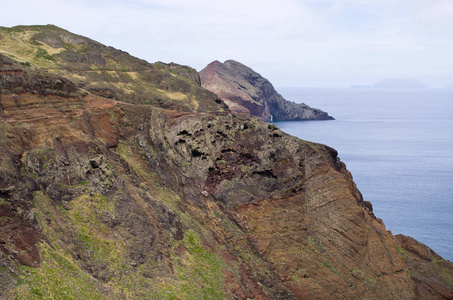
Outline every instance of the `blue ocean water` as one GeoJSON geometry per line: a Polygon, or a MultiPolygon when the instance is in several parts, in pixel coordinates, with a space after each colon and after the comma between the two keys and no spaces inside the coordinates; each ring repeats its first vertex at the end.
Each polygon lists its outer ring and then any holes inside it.
{"type": "Polygon", "coordinates": [[[288,88],[278,88],[284,98],[296,102],[304,102],[310,106],[322,109],[334,117],[335,121],[295,121],[275,122],[277,126],[286,132],[302,139],[329,145],[337,150],[342,161],[345,162],[365,200],[372,201],[375,215],[383,220],[388,230],[395,234],[409,235],[431,247],[435,252],[453,262],[453,90],[441,89],[388,89],[288,88]]]}

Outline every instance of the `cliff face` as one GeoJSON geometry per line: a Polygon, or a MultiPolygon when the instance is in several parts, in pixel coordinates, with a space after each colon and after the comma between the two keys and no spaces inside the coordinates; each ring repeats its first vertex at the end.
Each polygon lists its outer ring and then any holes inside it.
{"type": "Polygon", "coordinates": [[[238,62],[231,60],[221,63],[216,60],[200,71],[202,86],[218,95],[229,107],[233,112],[250,114],[266,121],[275,120],[329,120],[334,119],[326,113],[318,109],[314,109],[304,104],[298,104],[286,100],[279,94],[275,90],[270,82],[248,67],[238,62]]]}
{"type": "Polygon", "coordinates": [[[335,150],[323,145],[302,141],[248,115],[234,115],[228,112],[210,112],[202,113],[168,110],[147,105],[127,103],[101,97],[79,89],[71,81],[56,75],[44,74],[0,55],[0,230],[0,296],[7,299],[64,298],[75,299],[349,299],[450,299],[453,295],[453,267],[427,247],[405,236],[395,238],[373,214],[369,203],[363,200],[344,164],[339,159],[335,150]]]}

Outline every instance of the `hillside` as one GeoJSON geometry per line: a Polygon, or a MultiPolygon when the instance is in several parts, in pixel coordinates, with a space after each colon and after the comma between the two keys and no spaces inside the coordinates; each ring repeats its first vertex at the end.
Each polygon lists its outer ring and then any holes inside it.
{"type": "Polygon", "coordinates": [[[270,82],[252,69],[234,60],[228,60],[222,63],[216,60],[200,71],[200,75],[202,86],[218,95],[228,106],[233,112],[250,114],[266,121],[297,120],[332,120],[333,118],[321,110],[312,108],[305,104],[299,104],[285,100],[274,88],[270,82]]]}
{"type": "Polygon", "coordinates": [[[43,68],[50,73],[66,77],[72,81],[80,88],[93,94],[108,98],[136,104],[148,104],[169,109],[175,109],[185,111],[222,111],[226,109],[224,103],[211,93],[201,87],[197,71],[189,67],[176,64],[150,63],[134,57],[123,51],[108,47],[85,37],[71,33],[65,30],[52,25],[45,26],[18,26],[11,28],[0,27],[0,53],[15,59],[25,66],[29,65],[34,67],[43,68]]]}
{"type": "Polygon", "coordinates": [[[0,207],[0,296],[4,299],[449,299],[453,297],[453,265],[410,237],[392,235],[372,212],[372,205],[363,199],[346,167],[334,149],[287,135],[276,127],[245,114],[236,115],[227,111],[201,112],[170,110],[146,104],[124,102],[87,92],[69,79],[0,54],[0,207]]]}

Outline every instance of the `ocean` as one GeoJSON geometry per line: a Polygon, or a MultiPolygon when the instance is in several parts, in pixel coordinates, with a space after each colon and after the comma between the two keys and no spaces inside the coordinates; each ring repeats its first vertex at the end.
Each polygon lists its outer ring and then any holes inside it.
{"type": "Polygon", "coordinates": [[[302,139],[325,144],[334,148],[338,151],[340,159],[346,164],[365,200],[371,201],[376,217],[383,219],[387,229],[394,234],[408,235],[427,245],[444,258],[453,261],[453,90],[441,89],[392,89],[358,88],[279,88],[277,90],[285,99],[299,103],[303,102],[310,106],[324,110],[337,120],[331,121],[286,121],[274,122],[281,130],[302,139]]]}

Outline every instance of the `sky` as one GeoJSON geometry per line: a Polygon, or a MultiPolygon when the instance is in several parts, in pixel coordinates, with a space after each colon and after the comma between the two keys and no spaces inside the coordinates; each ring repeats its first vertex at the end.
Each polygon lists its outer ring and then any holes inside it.
{"type": "Polygon", "coordinates": [[[269,80],[277,87],[347,87],[353,85],[371,85],[382,79],[416,79],[433,87],[442,87],[453,82],[453,0],[218,0],[16,0],[2,0],[0,15],[0,26],[33,25],[52,24],[122,50],[150,62],[173,62],[193,67],[199,71],[212,61],[234,59],[250,67],[269,80]]]}

